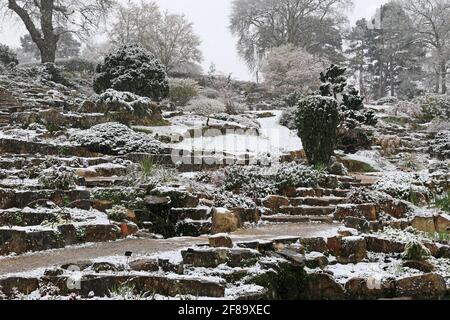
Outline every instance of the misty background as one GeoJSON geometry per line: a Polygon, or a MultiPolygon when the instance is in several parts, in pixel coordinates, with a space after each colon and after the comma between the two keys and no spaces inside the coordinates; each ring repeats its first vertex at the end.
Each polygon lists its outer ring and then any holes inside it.
{"type": "MultiPolygon", "coordinates": [[[[249,71],[244,61],[240,58],[236,49],[236,40],[232,35],[229,29],[229,17],[231,13],[231,6],[232,0],[154,0],[163,10],[167,10],[171,13],[184,14],[194,25],[194,31],[198,34],[202,41],[201,48],[203,55],[202,67],[207,71],[212,62],[216,65],[217,71],[227,74],[232,73],[233,78],[241,80],[254,80],[253,75],[249,71]]],[[[351,26],[359,19],[372,17],[379,6],[388,2],[388,0],[354,0],[353,8],[349,10],[348,15],[351,26]]],[[[27,32],[22,23],[11,23],[11,21],[4,20],[3,27],[0,27],[0,42],[8,45],[12,47],[20,47],[20,37],[26,34],[27,32]]],[[[127,0],[118,0],[119,3],[127,3],[127,0]]],[[[102,37],[97,37],[97,41],[101,41],[102,37]]]]}

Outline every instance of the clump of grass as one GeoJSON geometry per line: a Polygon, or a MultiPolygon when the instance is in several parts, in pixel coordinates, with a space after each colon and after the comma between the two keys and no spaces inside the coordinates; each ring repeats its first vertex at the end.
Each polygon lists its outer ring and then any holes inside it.
{"type": "Polygon", "coordinates": [[[148,177],[152,176],[157,168],[157,166],[153,160],[153,159],[149,157],[146,157],[140,161],[139,164],[139,168],[141,172],[144,177],[148,177]]]}
{"type": "Polygon", "coordinates": [[[135,285],[131,284],[124,283],[113,287],[109,292],[111,298],[115,299],[114,298],[122,300],[142,300],[150,298],[148,297],[152,298],[151,294],[147,292],[146,293],[138,292],[137,291],[135,285]]]}
{"type": "Polygon", "coordinates": [[[446,242],[450,241],[450,234],[447,232],[429,232],[427,234],[429,238],[435,241],[442,242],[446,242]]]}
{"type": "Polygon", "coordinates": [[[411,260],[422,261],[426,260],[431,256],[431,252],[420,242],[416,240],[412,240],[406,244],[405,249],[405,250],[402,255],[402,259],[407,260],[411,260]]]}
{"type": "Polygon", "coordinates": [[[435,197],[434,206],[437,208],[439,208],[447,212],[450,212],[450,191],[447,191],[447,194],[443,197],[435,197]]]}
{"type": "Polygon", "coordinates": [[[112,221],[121,222],[127,219],[128,217],[128,212],[126,208],[122,206],[117,205],[112,208],[113,209],[106,210],[106,213],[108,217],[108,219],[112,221]]]}

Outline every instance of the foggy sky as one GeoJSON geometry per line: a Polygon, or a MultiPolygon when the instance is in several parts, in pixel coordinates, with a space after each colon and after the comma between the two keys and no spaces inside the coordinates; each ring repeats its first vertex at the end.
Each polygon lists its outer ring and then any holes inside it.
{"type": "MultiPolygon", "coordinates": [[[[155,0],[163,10],[165,9],[172,13],[184,13],[194,24],[194,30],[199,35],[202,40],[202,44],[201,48],[204,56],[203,66],[204,70],[208,70],[210,63],[215,62],[217,70],[227,74],[232,73],[234,78],[245,80],[250,80],[252,77],[242,60],[238,57],[235,46],[236,41],[229,32],[228,26],[232,0],[155,0]]],[[[353,23],[357,20],[364,17],[368,18],[372,16],[381,4],[388,2],[388,0],[354,0],[354,8],[349,12],[350,22],[353,23]]],[[[27,32],[21,24],[12,25],[7,21],[0,21],[3,26],[0,30],[0,43],[6,44],[13,47],[20,46],[19,37],[27,32]]],[[[120,1],[126,2],[126,0],[118,0],[120,1]]]]}

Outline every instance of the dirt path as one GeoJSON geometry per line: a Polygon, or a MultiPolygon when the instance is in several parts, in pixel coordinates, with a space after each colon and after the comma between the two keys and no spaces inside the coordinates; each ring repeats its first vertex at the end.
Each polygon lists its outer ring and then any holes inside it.
{"type": "MultiPolygon", "coordinates": [[[[148,239],[127,239],[115,242],[90,244],[89,246],[73,247],[30,254],[14,257],[10,257],[0,258],[0,275],[12,273],[18,273],[31,271],[37,269],[79,261],[117,255],[122,255],[127,251],[131,251],[135,254],[147,254],[177,250],[197,244],[207,242],[207,237],[191,238],[186,237],[160,240],[148,239]]],[[[320,236],[331,236],[335,234],[340,226],[336,224],[310,224],[305,223],[299,224],[268,225],[256,228],[241,230],[233,234],[232,237],[235,241],[247,241],[259,239],[267,239],[279,237],[290,236],[315,237],[320,236]]]]}

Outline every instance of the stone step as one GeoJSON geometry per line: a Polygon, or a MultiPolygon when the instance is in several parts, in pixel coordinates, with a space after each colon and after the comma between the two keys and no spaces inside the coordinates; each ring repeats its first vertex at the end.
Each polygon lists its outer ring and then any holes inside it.
{"type": "MultiPolygon", "coordinates": [[[[169,277],[162,275],[148,275],[123,273],[125,274],[100,275],[96,274],[88,274],[83,276],[80,281],[80,289],[71,290],[75,291],[83,297],[88,297],[91,292],[100,297],[108,297],[114,289],[124,285],[134,288],[137,294],[157,294],[168,297],[174,297],[178,295],[187,296],[221,298],[225,296],[225,286],[217,281],[203,279],[193,276],[173,276],[169,277]]],[[[63,276],[57,276],[48,280],[53,283],[59,288],[61,294],[66,295],[70,293],[67,287],[68,278],[63,276]]]]}
{"type": "Polygon", "coordinates": [[[337,197],[346,197],[351,190],[349,189],[336,189],[316,188],[298,188],[296,189],[297,197],[328,197],[332,196],[337,197]]]}
{"type": "Polygon", "coordinates": [[[351,182],[349,183],[344,183],[343,182],[342,187],[347,189],[356,188],[362,188],[369,187],[373,186],[373,183],[363,182],[351,182]]]}
{"type": "Polygon", "coordinates": [[[65,207],[69,206],[87,210],[91,207],[90,192],[86,190],[73,190],[69,191],[53,190],[26,190],[4,189],[0,189],[0,209],[23,208],[44,203],[50,201],[61,207],[65,207]]]}
{"type": "Polygon", "coordinates": [[[289,201],[292,206],[299,206],[303,205],[314,206],[327,206],[340,204],[345,203],[346,199],[347,198],[341,197],[299,197],[297,198],[289,198],[289,201]]]}
{"type": "Polygon", "coordinates": [[[0,226],[34,226],[41,225],[45,221],[51,222],[56,221],[58,217],[70,219],[70,215],[66,214],[61,210],[57,209],[48,209],[44,208],[38,209],[33,209],[27,208],[26,210],[16,209],[0,210],[0,226]]]}
{"type": "Polygon", "coordinates": [[[294,216],[278,215],[275,215],[271,216],[262,216],[262,221],[273,223],[307,223],[314,222],[329,223],[333,223],[333,218],[328,216],[294,216]]]}
{"type": "Polygon", "coordinates": [[[336,208],[336,206],[322,206],[324,207],[316,206],[309,206],[303,205],[301,206],[284,206],[280,207],[279,212],[279,213],[288,215],[299,216],[324,216],[333,214],[336,208]]]}
{"type": "Polygon", "coordinates": [[[170,208],[170,213],[169,220],[176,221],[187,220],[185,219],[194,220],[206,220],[210,218],[211,216],[211,209],[209,208],[172,208],[171,210],[170,208]]]}
{"type": "Polygon", "coordinates": [[[85,186],[88,188],[105,188],[124,185],[124,184],[127,180],[127,177],[122,176],[122,177],[115,176],[109,177],[100,176],[98,177],[86,177],[85,180],[85,186]]]}
{"type": "Polygon", "coordinates": [[[12,253],[19,254],[65,248],[65,246],[86,243],[115,241],[138,231],[136,229],[132,230],[124,228],[116,224],[90,224],[78,226],[70,224],[60,225],[55,228],[42,229],[14,228],[4,227],[0,229],[0,255],[8,255],[12,253]]]}

